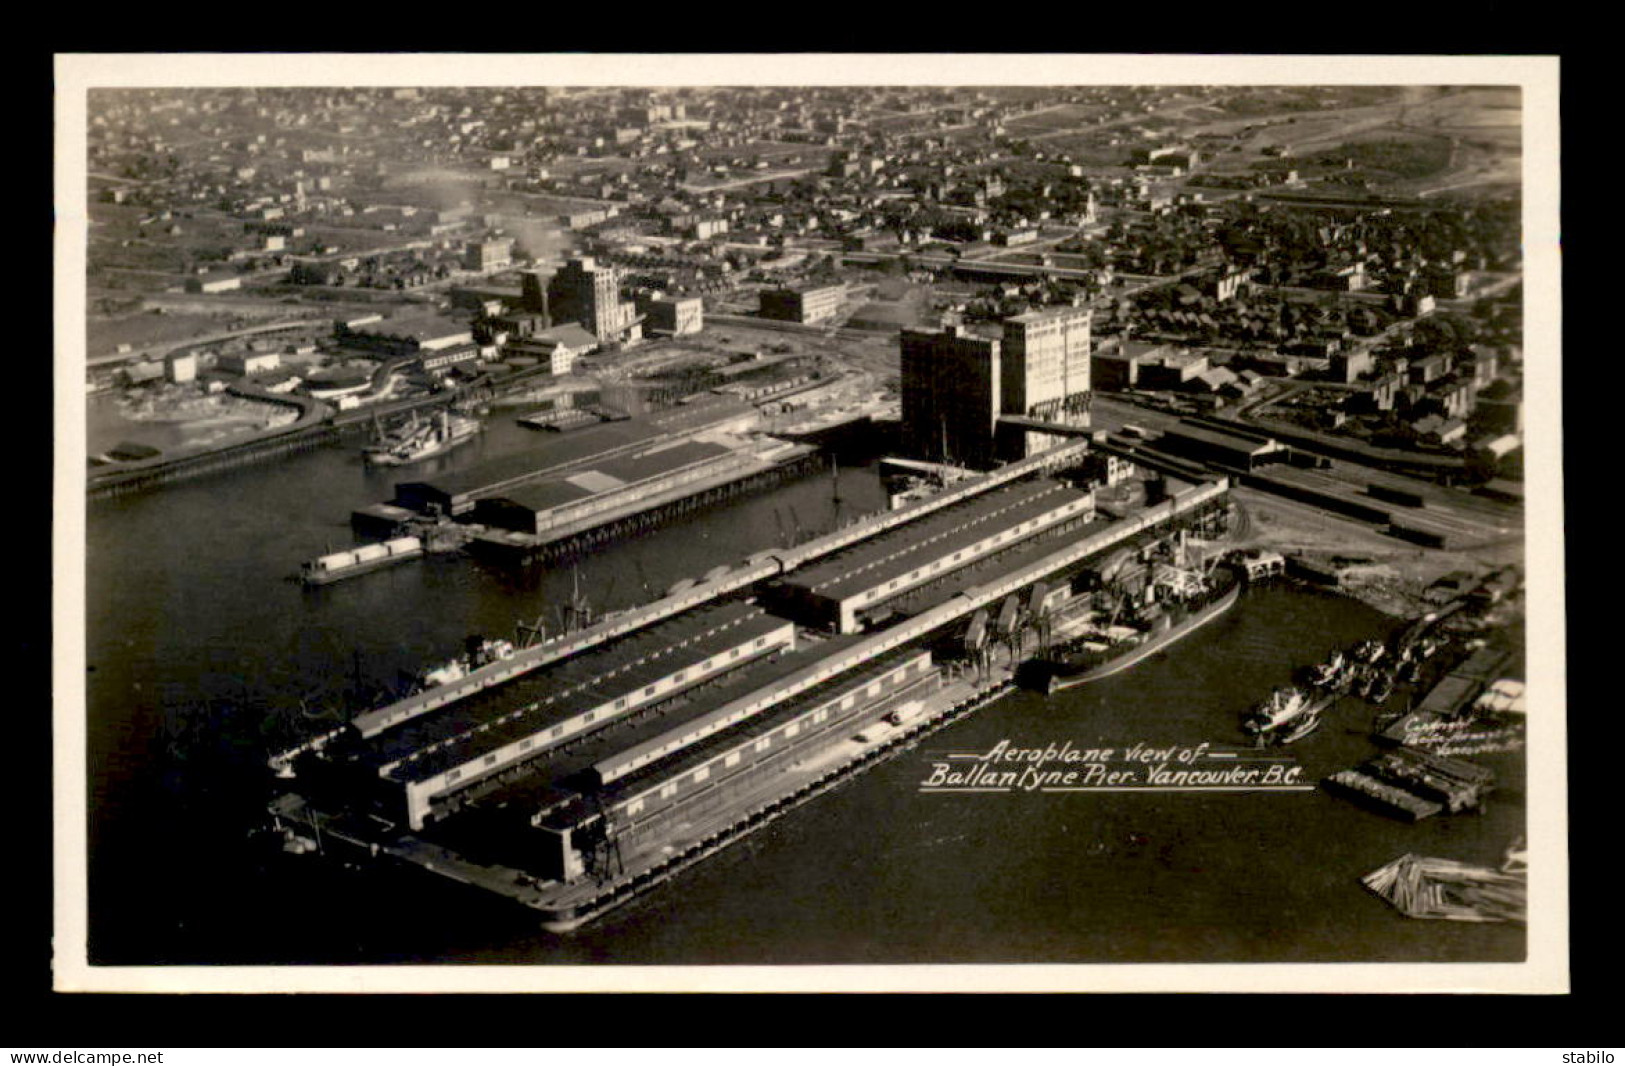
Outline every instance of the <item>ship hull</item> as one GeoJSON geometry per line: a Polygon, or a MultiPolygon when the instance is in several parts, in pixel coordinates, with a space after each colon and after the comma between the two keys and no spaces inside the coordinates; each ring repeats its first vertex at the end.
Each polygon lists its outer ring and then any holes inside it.
{"type": "Polygon", "coordinates": [[[482,430],[478,422],[456,423],[448,435],[431,438],[425,443],[415,446],[400,444],[379,444],[364,450],[363,457],[368,464],[379,466],[396,466],[407,465],[440,455],[473,438],[482,430]]]}
{"type": "Polygon", "coordinates": [[[1073,674],[1065,664],[1042,660],[1033,661],[1031,673],[1038,673],[1040,681],[1036,687],[1050,694],[1104,679],[1136,665],[1148,657],[1182,639],[1233,607],[1239,598],[1242,586],[1238,583],[1212,603],[1198,610],[1180,622],[1151,637],[1125,653],[1106,662],[1073,674]]]}

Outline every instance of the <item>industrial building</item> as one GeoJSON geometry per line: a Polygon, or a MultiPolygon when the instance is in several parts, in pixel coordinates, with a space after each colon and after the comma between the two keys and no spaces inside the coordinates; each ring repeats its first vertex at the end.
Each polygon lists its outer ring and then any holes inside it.
{"type": "Polygon", "coordinates": [[[242,289],[242,277],[225,273],[211,273],[194,278],[187,279],[185,286],[187,292],[192,293],[211,294],[242,289]]]}
{"type": "MultiPolygon", "coordinates": [[[[520,307],[522,311],[547,317],[549,313],[547,282],[542,273],[535,270],[527,270],[520,273],[521,288],[520,307]]],[[[542,328],[551,323],[550,317],[542,328]]]]}
{"type": "Polygon", "coordinates": [[[764,318],[808,324],[826,320],[835,317],[845,296],[845,284],[834,285],[764,290],[759,294],[759,315],[764,318]]]}
{"type": "Polygon", "coordinates": [[[395,506],[416,512],[457,516],[473,511],[476,496],[493,495],[520,483],[538,479],[569,466],[627,453],[642,445],[651,445],[663,435],[660,427],[648,421],[634,420],[589,427],[566,435],[541,437],[535,447],[458,471],[448,471],[429,481],[400,482],[396,486],[395,506]]]}
{"type": "Polygon", "coordinates": [[[216,367],[221,371],[241,376],[250,377],[275,371],[281,366],[281,356],[274,352],[258,352],[248,351],[223,353],[217,358],[216,367]]]}
{"type": "Polygon", "coordinates": [[[436,351],[473,343],[472,329],[465,324],[434,314],[426,314],[384,319],[353,325],[342,321],[335,324],[336,339],[347,348],[360,349],[391,356],[404,356],[436,351]]]}
{"type": "Polygon", "coordinates": [[[560,477],[527,482],[476,502],[473,520],[492,527],[539,537],[625,505],[631,497],[651,497],[682,485],[745,468],[757,460],[756,452],[709,441],[688,440],[659,446],[643,452],[610,459],[560,477]]]}
{"type": "Polygon", "coordinates": [[[784,577],[772,594],[772,600],[791,617],[844,634],[859,631],[865,623],[887,612],[888,601],[1061,523],[1083,524],[1094,517],[1094,496],[1046,479],[1011,483],[944,510],[896,532],[877,537],[784,577]]]}
{"type": "Polygon", "coordinates": [[[1224,430],[1186,420],[1168,429],[1156,443],[1157,450],[1198,461],[1241,470],[1253,470],[1269,464],[1288,461],[1290,450],[1274,439],[1241,430],[1224,430]]]}
{"type": "Polygon", "coordinates": [[[936,333],[903,329],[900,334],[903,444],[913,457],[985,468],[998,461],[1016,461],[1055,445],[1055,435],[1033,427],[1032,422],[1085,429],[1091,385],[1090,310],[1067,307],[1034,311],[1005,319],[1000,337],[979,336],[953,324],[936,333]]]}
{"type": "Polygon", "coordinates": [[[1001,341],[973,335],[951,325],[940,332],[900,331],[901,407],[904,447],[913,457],[980,467],[991,466],[995,458],[994,437],[1000,404],[1001,341]]]}
{"type": "Polygon", "coordinates": [[[502,347],[503,358],[530,358],[547,363],[552,376],[564,376],[570,374],[577,360],[599,347],[599,339],[577,323],[571,322],[562,325],[539,330],[524,338],[510,341],[502,347]]]}
{"type": "MultiPolygon", "coordinates": [[[[1084,308],[1069,307],[1034,311],[1004,319],[1000,355],[1000,398],[1002,414],[1036,417],[1050,422],[1081,425],[1086,418],[1091,368],[1091,312],[1084,308]]],[[[998,450],[1002,459],[1020,459],[1053,445],[1055,439],[1047,434],[1018,431],[1005,433],[998,450]]]]}
{"type": "Polygon", "coordinates": [[[491,273],[507,269],[512,265],[512,250],[513,242],[511,238],[489,238],[480,240],[470,241],[465,248],[463,264],[465,269],[480,273],[491,273]]]}
{"type": "Polygon", "coordinates": [[[703,299],[699,297],[677,297],[656,293],[636,300],[637,312],[644,316],[646,329],[649,333],[679,336],[702,332],[703,326],[703,299]]]}
{"type": "Polygon", "coordinates": [[[197,357],[195,353],[172,353],[164,359],[164,372],[166,380],[172,383],[182,383],[196,380],[197,374],[197,357]]]}
{"type": "Polygon", "coordinates": [[[614,265],[600,265],[590,256],[570,260],[548,281],[546,309],[556,323],[576,322],[603,342],[635,338],[639,329],[635,305],[620,299],[621,273],[614,265]]]}
{"type": "Polygon", "coordinates": [[[464,366],[476,362],[480,356],[479,346],[471,342],[436,350],[422,352],[418,362],[424,372],[439,375],[458,366],[464,366]]]}

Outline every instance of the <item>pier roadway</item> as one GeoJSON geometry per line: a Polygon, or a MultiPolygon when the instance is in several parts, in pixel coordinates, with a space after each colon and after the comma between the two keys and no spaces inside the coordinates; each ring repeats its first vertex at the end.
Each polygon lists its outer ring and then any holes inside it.
{"type": "MultiPolygon", "coordinates": [[[[517,652],[512,658],[477,669],[455,684],[438,687],[356,717],[352,723],[365,739],[392,726],[553,662],[787,571],[798,566],[1011,481],[1077,463],[1088,450],[1090,444],[1080,441],[1058,447],[961,483],[941,493],[902,508],[865,517],[841,529],[791,549],[758,553],[737,567],[655,601],[605,619],[576,633],[560,636],[517,652]]],[[[300,748],[273,758],[273,767],[284,765],[300,748]]]]}

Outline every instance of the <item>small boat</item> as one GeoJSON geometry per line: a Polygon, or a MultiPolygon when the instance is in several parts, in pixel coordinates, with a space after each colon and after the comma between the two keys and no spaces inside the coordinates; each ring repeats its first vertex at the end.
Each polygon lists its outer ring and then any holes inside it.
{"type": "Polygon", "coordinates": [[[1372,688],[1369,697],[1372,702],[1380,704],[1385,702],[1392,695],[1394,687],[1394,679],[1392,674],[1384,672],[1379,675],[1372,688]]]}
{"type": "Polygon", "coordinates": [[[1380,661],[1386,653],[1386,648],[1381,642],[1373,639],[1369,639],[1360,642],[1353,648],[1353,657],[1362,663],[1374,664],[1380,661]]]}
{"type": "Polygon", "coordinates": [[[1341,651],[1333,651],[1328,660],[1313,667],[1309,675],[1309,683],[1318,687],[1327,688],[1340,684],[1348,666],[1341,651]]]}
{"type": "Polygon", "coordinates": [[[1322,715],[1318,712],[1301,715],[1286,734],[1280,737],[1276,742],[1282,745],[1291,744],[1309,735],[1320,727],[1322,720],[1322,715]]]}
{"type": "Polygon", "coordinates": [[[1255,736],[1260,746],[1266,743],[1283,744],[1291,743],[1311,733],[1318,727],[1320,714],[1332,701],[1333,697],[1328,694],[1311,695],[1295,687],[1284,687],[1274,691],[1269,698],[1252,710],[1242,723],[1243,731],[1255,736]]]}

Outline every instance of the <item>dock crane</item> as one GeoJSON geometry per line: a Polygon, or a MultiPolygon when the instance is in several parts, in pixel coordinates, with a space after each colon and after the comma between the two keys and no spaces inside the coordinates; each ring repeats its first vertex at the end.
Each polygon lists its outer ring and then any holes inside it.
{"type": "Polygon", "coordinates": [[[656,598],[648,579],[641,557],[634,557],[634,564],[639,581],[644,602],[650,602],[656,598]]]}
{"type": "Polygon", "coordinates": [[[601,789],[593,788],[587,792],[587,799],[597,816],[597,831],[593,833],[588,847],[584,849],[583,856],[587,871],[598,883],[603,884],[625,873],[624,860],[620,846],[618,828],[613,822],[610,807],[605,803],[601,789]]]}
{"type": "Polygon", "coordinates": [[[545,610],[536,617],[534,624],[527,624],[522,621],[516,623],[516,642],[521,649],[527,648],[547,640],[547,631],[545,623],[545,610]]]}
{"type": "Polygon", "coordinates": [[[839,530],[841,526],[842,507],[843,501],[840,490],[839,469],[838,458],[832,454],[831,459],[832,487],[832,505],[833,511],[832,530],[839,530]]]}

